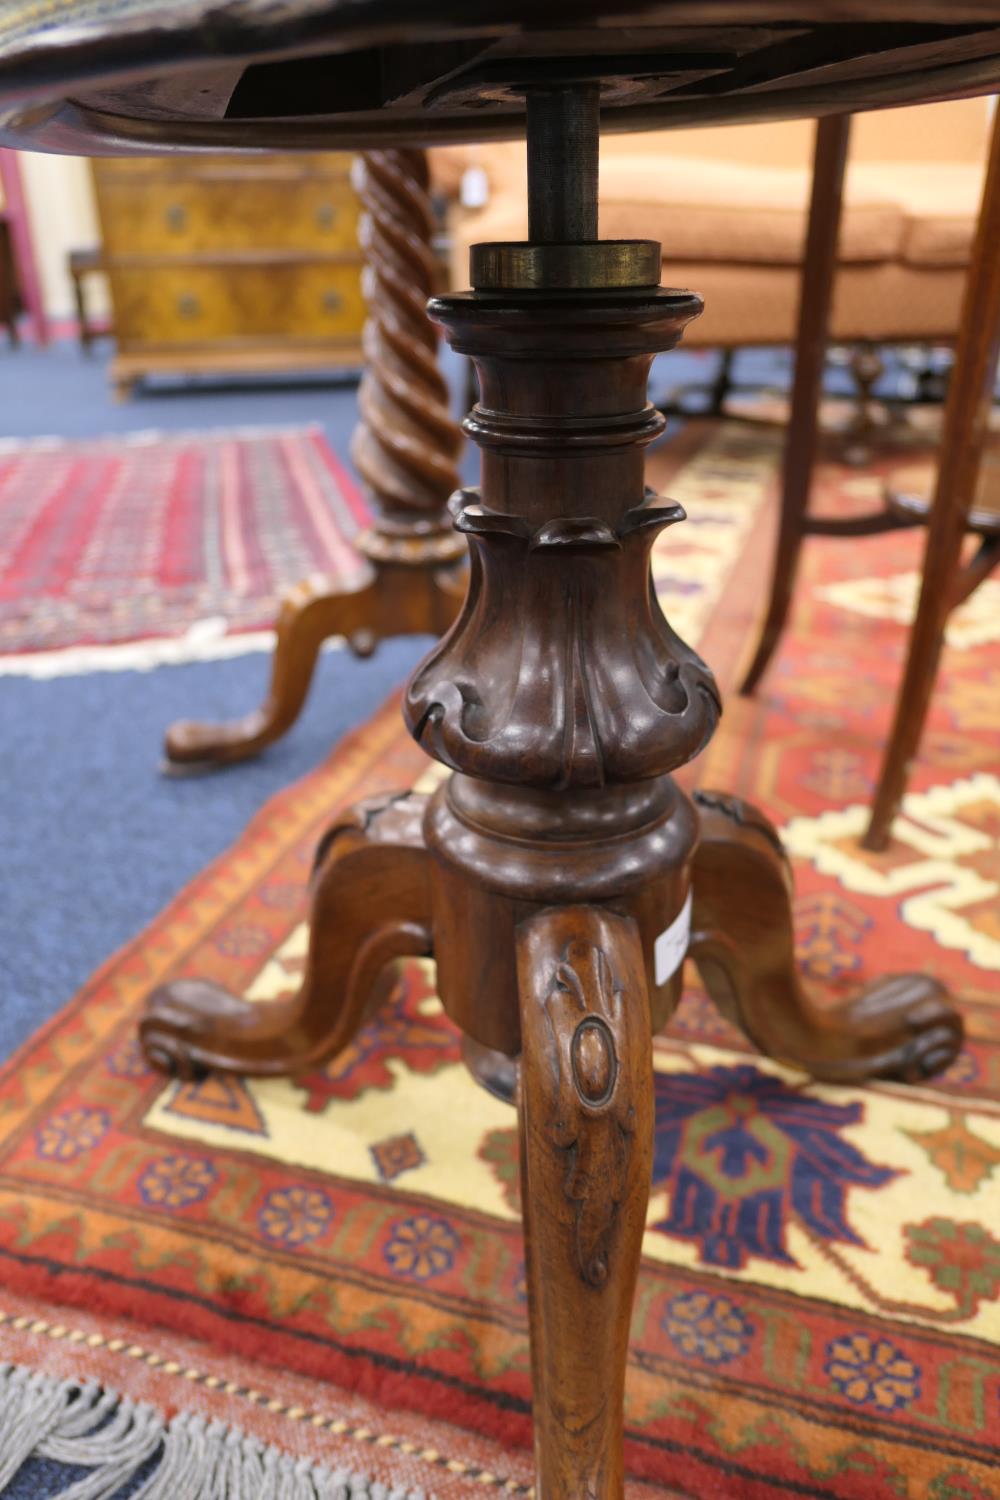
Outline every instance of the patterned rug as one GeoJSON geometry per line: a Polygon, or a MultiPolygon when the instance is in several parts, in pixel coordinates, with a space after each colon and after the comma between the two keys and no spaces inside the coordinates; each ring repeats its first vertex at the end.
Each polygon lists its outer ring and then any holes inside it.
{"type": "MultiPolygon", "coordinates": [[[[830,998],[894,966],[936,973],[962,995],[969,1043],[947,1076],[923,1086],[823,1087],[754,1054],[693,985],[656,1049],[655,1179],[632,1331],[627,1412],[629,1472],[674,1494],[767,1500],[800,1495],[823,1500],[991,1500],[1000,1454],[1000,784],[997,761],[1000,646],[968,639],[949,650],[919,763],[889,852],[875,857],[857,849],[906,642],[892,609],[859,611],[830,589],[914,569],[921,539],[900,535],[863,542],[810,544],[793,626],[758,703],[730,699],[714,747],[685,775],[754,798],[780,825],[795,862],[800,963],[830,998]]],[[[513,1114],[468,1079],[426,961],[403,965],[389,1007],[334,1064],[293,1081],[170,1084],[144,1067],[134,1024],[144,993],[170,975],[206,975],[263,1001],[295,986],[305,957],[304,890],[315,840],[339,807],[392,786],[433,783],[439,773],[405,735],[392,702],[313,774],[266,805],[241,840],[101,972],[0,1076],[0,1352],[32,1367],[56,1358],[122,1389],[132,1337],[135,1367],[174,1374],[157,1398],[170,1410],[201,1393],[210,1372],[238,1404],[265,1410],[317,1460],[324,1416],[356,1432],[349,1402],[370,1403],[360,1429],[453,1455],[459,1469],[404,1480],[444,1496],[529,1483],[530,1379],[513,1114]]],[[[729,427],[693,434],[660,465],[684,462],[669,484],[693,516],[657,554],[656,570],[727,686],[747,645],[768,547],[755,508],[774,483],[775,437],[729,427]]],[[[840,511],[869,503],[874,479],[825,468],[818,503],[840,511]]]]}
{"type": "Polygon", "coordinates": [[[349,541],[368,514],[356,485],[317,429],[251,429],[181,435],[145,434],[83,442],[35,441],[0,444],[0,656],[180,636],[202,622],[219,621],[223,629],[239,632],[270,627],[279,598],[289,586],[318,571],[343,579],[357,571],[358,561],[349,541]]]}

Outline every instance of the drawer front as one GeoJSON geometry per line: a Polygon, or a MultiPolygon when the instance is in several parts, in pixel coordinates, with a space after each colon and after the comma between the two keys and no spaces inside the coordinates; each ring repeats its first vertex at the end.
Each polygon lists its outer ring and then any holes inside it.
{"type": "Polygon", "coordinates": [[[150,344],[171,346],[219,341],[295,340],[357,340],[366,317],[358,261],[323,264],[259,266],[197,266],[113,268],[110,277],[116,333],[121,349],[126,352],[150,344]]]}
{"type": "Polygon", "coordinates": [[[226,177],[256,180],[269,177],[310,176],[345,178],[349,176],[354,154],[347,152],[252,153],[224,153],[170,154],[147,157],[137,156],[93,158],[90,163],[94,178],[99,187],[114,181],[144,179],[148,181],[215,180],[226,177]]]}
{"type": "Polygon", "coordinates": [[[356,251],[359,203],[347,181],[313,176],[278,177],[245,181],[228,177],[211,184],[201,181],[117,180],[102,187],[99,201],[104,247],[109,256],[136,254],[184,255],[240,250],[290,250],[329,253],[356,251]]]}

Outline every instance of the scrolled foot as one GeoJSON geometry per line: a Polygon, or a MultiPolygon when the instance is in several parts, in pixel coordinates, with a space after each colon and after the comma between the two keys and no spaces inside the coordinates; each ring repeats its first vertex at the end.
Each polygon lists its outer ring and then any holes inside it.
{"type": "Polygon", "coordinates": [[[916,1083],[946,1069],[959,1053],[963,1038],[962,1020],[943,985],[928,976],[914,972],[885,977],[846,1001],[831,1006],[814,999],[799,977],[795,963],[791,874],[776,830],[754,806],[720,793],[702,792],[695,795],[701,821],[701,839],[692,870],[693,903],[690,954],[713,1001],[726,1018],[737,1024],[760,1051],[827,1082],[856,1083],[875,1077],[916,1083]]]}
{"type": "Polygon", "coordinates": [[[148,1062],[160,1071],[183,1081],[194,1081],[215,1070],[266,1076],[294,1075],[316,1064],[317,1037],[303,1024],[297,999],[273,1004],[248,1001],[211,982],[195,979],[173,981],[154,990],[148,998],[140,1028],[140,1041],[148,1062]]]}
{"type": "Polygon", "coordinates": [[[219,723],[181,720],[170,726],[164,737],[165,771],[174,775],[207,772],[251,757],[265,747],[276,736],[268,734],[269,722],[266,710],[258,709],[237,720],[219,723]]]}
{"type": "Polygon", "coordinates": [[[257,1076],[294,1076],[318,1065],[347,1045],[383,999],[386,967],[399,957],[430,953],[430,904],[426,856],[420,831],[425,798],[402,794],[360,805],[326,835],[321,844],[314,879],[309,954],[302,986],[293,998],[258,1004],[233,995],[214,983],[198,979],[179,979],[158,988],[148,997],[140,1028],[140,1042],[150,1064],[172,1076],[192,1080],[213,1069],[257,1076]]]}
{"type": "Polygon", "coordinates": [[[189,773],[213,770],[250,758],[282,736],[294,724],[306,700],[321,647],[329,637],[345,635],[356,655],[370,655],[376,646],[382,618],[382,601],[373,575],[369,572],[355,585],[339,585],[322,576],[304,580],[285,597],[278,615],[269,689],[262,706],[231,722],[214,723],[186,720],[175,723],[165,734],[164,747],[168,771],[189,773]]]}

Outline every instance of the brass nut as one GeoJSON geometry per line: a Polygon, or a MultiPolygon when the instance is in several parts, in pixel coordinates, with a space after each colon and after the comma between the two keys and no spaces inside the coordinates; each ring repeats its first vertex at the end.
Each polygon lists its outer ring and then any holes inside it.
{"type": "Polygon", "coordinates": [[[600,240],[591,242],[497,242],[472,245],[470,255],[470,279],[474,290],[563,290],[655,287],[659,285],[661,270],[661,245],[655,240],[600,240]]]}

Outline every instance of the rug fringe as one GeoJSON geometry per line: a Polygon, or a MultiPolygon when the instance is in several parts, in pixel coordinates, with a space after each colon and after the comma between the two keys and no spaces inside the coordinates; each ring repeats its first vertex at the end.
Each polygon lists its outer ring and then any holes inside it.
{"type": "Polygon", "coordinates": [[[168,1421],[152,1407],[105,1390],[95,1383],[56,1379],[6,1362],[0,1365],[0,1497],[30,1459],[43,1459],[90,1470],[83,1478],[70,1479],[52,1500],[109,1500],[159,1453],[161,1462],[132,1495],[131,1500],[296,1500],[429,1500],[424,1491],[389,1487],[365,1475],[296,1458],[220,1422],[185,1412],[168,1421]]]}

